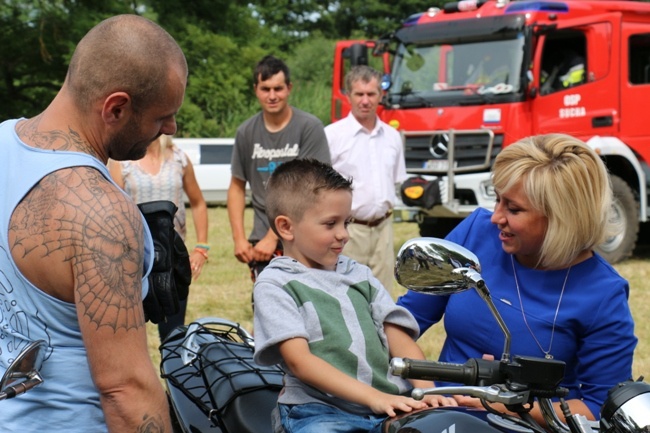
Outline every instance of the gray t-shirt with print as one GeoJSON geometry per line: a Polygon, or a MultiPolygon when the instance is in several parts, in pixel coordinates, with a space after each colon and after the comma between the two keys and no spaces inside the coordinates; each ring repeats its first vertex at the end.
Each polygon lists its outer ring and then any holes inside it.
{"type": "Polygon", "coordinates": [[[272,133],[265,128],[262,112],[248,119],[237,129],[231,164],[231,171],[233,176],[249,183],[252,195],[252,205],[254,209],[254,225],[249,240],[258,241],[264,237],[270,227],[265,212],[266,183],[275,168],[285,162],[298,158],[313,158],[327,163],[331,163],[328,145],[323,124],[317,117],[291,106],[293,114],[290,122],[280,131],[272,133]]]}

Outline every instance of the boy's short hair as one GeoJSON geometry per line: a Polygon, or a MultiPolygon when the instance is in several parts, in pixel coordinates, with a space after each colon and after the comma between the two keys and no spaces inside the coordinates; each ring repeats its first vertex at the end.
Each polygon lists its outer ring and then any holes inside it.
{"type": "Polygon", "coordinates": [[[267,55],[256,64],[253,75],[253,82],[256,87],[259,82],[264,81],[281,72],[283,72],[285,77],[285,84],[288,85],[291,83],[290,74],[290,70],[284,61],[271,55],[267,55]]]}
{"type": "Polygon", "coordinates": [[[280,215],[285,215],[296,221],[300,220],[307,208],[313,204],[322,191],[333,191],[344,190],[352,192],[352,180],[345,178],[330,165],[317,160],[309,158],[310,159],[295,159],[281,164],[272,174],[266,186],[266,212],[269,223],[273,231],[279,236],[275,226],[275,219],[280,215]]]}

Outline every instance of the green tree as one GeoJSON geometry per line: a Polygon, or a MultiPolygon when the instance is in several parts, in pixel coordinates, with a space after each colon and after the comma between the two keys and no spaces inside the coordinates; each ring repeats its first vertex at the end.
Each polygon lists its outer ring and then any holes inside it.
{"type": "Polygon", "coordinates": [[[68,63],[76,44],[91,27],[101,20],[120,13],[134,13],[146,16],[159,23],[176,38],[186,54],[190,73],[185,101],[178,115],[179,136],[233,136],[238,125],[259,110],[252,88],[252,71],[257,61],[267,54],[274,54],[286,60],[292,70],[294,85],[291,104],[317,115],[325,124],[329,122],[333,46],[335,40],[378,35],[397,27],[402,20],[413,13],[425,10],[429,3],[419,0],[404,0],[395,6],[379,0],[345,0],[335,1],[309,0],[260,0],[248,2],[234,2],[230,0],[74,0],[5,0],[0,3],[0,74],[0,119],[35,116],[51,101],[64,81],[68,63]]]}
{"type": "Polygon", "coordinates": [[[291,97],[291,104],[320,118],[324,124],[330,123],[330,103],[333,67],[334,40],[328,39],[317,33],[296,44],[292,54],[285,60],[291,69],[293,86],[291,97]]]}
{"type": "Polygon", "coordinates": [[[181,33],[186,29],[187,25],[191,24],[204,31],[231,38],[239,45],[247,45],[253,42],[257,42],[257,37],[260,33],[261,29],[259,22],[253,18],[251,10],[247,3],[229,0],[148,0],[149,5],[157,17],[156,21],[173,34],[181,33]]]}
{"type": "Polygon", "coordinates": [[[348,38],[356,31],[360,31],[369,36],[374,38],[382,36],[397,29],[405,19],[414,14],[425,12],[428,8],[436,6],[440,7],[447,1],[425,0],[402,0],[398,2],[388,2],[380,0],[348,0],[337,2],[340,6],[333,11],[331,21],[334,26],[333,34],[339,37],[348,38]]]}
{"type": "Polygon", "coordinates": [[[0,118],[29,117],[39,113],[53,98],[64,81],[68,63],[77,42],[92,26],[100,20],[119,13],[134,13],[134,4],[125,0],[117,0],[98,2],[87,0],[37,0],[29,2],[18,0],[5,0],[0,5],[0,71],[2,78],[0,82],[0,118]]]}
{"type": "Polygon", "coordinates": [[[203,136],[222,137],[233,136],[237,126],[255,110],[252,87],[252,71],[255,64],[265,53],[260,47],[254,46],[239,47],[230,38],[205,31],[193,25],[188,25],[184,32],[176,37],[186,54],[190,71],[185,101],[178,115],[179,136],[203,136]]]}
{"type": "Polygon", "coordinates": [[[193,137],[223,137],[234,136],[237,126],[258,110],[252,88],[252,72],[255,65],[265,54],[276,53],[281,56],[278,39],[254,17],[252,9],[245,3],[226,0],[199,0],[191,2],[175,0],[150,0],[150,5],[155,12],[157,22],[170,32],[179,43],[186,55],[190,73],[185,101],[178,115],[178,136],[193,137]]]}
{"type": "Polygon", "coordinates": [[[370,37],[378,37],[396,29],[404,19],[415,13],[425,12],[429,7],[443,5],[446,1],[436,0],[402,0],[398,2],[390,2],[383,0],[344,0],[334,1],[312,0],[259,0],[251,2],[251,7],[268,28],[274,29],[276,34],[283,34],[285,39],[305,38],[318,31],[327,38],[336,39],[347,39],[356,33],[364,34],[370,37]]]}

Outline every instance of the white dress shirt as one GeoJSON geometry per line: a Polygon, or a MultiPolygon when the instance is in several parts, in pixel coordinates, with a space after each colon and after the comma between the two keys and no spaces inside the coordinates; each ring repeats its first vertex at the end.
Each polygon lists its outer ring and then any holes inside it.
{"type": "Polygon", "coordinates": [[[383,217],[394,206],[396,197],[396,184],[403,182],[407,177],[405,166],[403,143],[400,133],[377,117],[375,128],[370,132],[360,124],[351,113],[347,117],[325,127],[325,131],[329,145],[333,168],[345,177],[352,178],[353,184],[352,216],[356,219],[370,221],[383,217]]]}

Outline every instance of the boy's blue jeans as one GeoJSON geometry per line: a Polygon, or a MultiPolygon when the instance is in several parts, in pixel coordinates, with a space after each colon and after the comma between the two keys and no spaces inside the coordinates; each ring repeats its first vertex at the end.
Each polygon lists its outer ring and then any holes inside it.
{"type": "Polygon", "coordinates": [[[385,416],[371,415],[365,416],[353,414],[334,407],[323,404],[309,403],[310,404],[290,405],[279,404],[279,412],[282,425],[286,433],[381,433],[381,422],[387,417],[385,416]]]}

